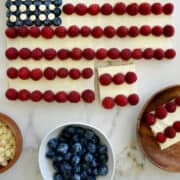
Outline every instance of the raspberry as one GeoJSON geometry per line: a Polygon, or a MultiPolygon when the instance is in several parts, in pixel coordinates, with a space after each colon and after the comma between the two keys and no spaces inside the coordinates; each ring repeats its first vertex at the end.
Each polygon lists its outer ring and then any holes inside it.
{"type": "Polygon", "coordinates": [[[154,52],[152,48],[146,48],[143,53],[143,57],[146,59],[152,59],[154,55],[154,52]]]}
{"type": "Polygon", "coordinates": [[[36,81],[42,78],[43,74],[41,70],[42,69],[37,68],[35,70],[34,68],[31,72],[31,78],[36,81]]]}
{"type": "Polygon", "coordinates": [[[17,37],[17,32],[16,28],[10,27],[8,28],[7,28],[5,32],[6,36],[13,39],[17,37]]]}
{"type": "Polygon", "coordinates": [[[173,125],[173,128],[177,131],[175,132],[180,132],[180,121],[176,121],[173,125]]]}
{"type": "Polygon", "coordinates": [[[57,102],[61,102],[62,103],[67,101],[67,93],[63,91],[59,91],[61,92],[56,93],[55,98],[57,102]]]}
{"type": "Polygon", "coordinates": [[[16,59],[18,56],[18,52],[16,48],[8,48],[5,53],[7,58],[11,60],[16,59]]]}
{"type": "Polygon", "coordinates": [[[138,27],[134,26],[131,26],[129,29],[128,33],[130,37],[137,37],[139,33],[139,31],[138,27]]]}
{"type": "Polygon", "coordinates": [[[113,82],[118,85],[121,84],[123,84],[125,80],[125,76],[121,73],[117,73],[119,74],[115,74],[113,77],[113,82]]]}
{"type": "Polygon", "coordinates": [[[68,75],[68,70],[65,68],[59,68],[57,72],[57,75],[61,78],[66,78],[68,75]]]}
{"type": "Polygon", "coordinates": [[[83,91],[81,96],[84,101],[88,103],[92,103],[95,99],[95,95],[93,91],[88,89],[83,91]]]}
{"type": "Polygon", "coordinates": [[[45,79],[52,80],[56,78],[56,70],[50,67],[46,68],[44,71],[44,76],[47,78],[45,79]]]}
{"type": "Polygon", "coordinates": [[[160,119],[164,119],[167,115],[167,111],[165,107],[161,105],[162,106],[157,107],[155,111],[155,113],[156,117],[160,119]]]}
{"type": "Polygon", "coordinates": [[[77,14],[81,16],[86,14],[87,12],[87,8],[85,4],[81,3],[80,3],[76,5],[75,10],[76,14],[77,14]]]}
{"type": "Polygon", "coordinates": [[[88,9],[89,14],[93,15],[97,15],[100,11],[100,6],[97,4],[93,4],[89,6],[88,9]]]}
{"type": "Polygon", "coordinates": [[[16,90],[12,88],[11,88],[6,91],[6,95],[7,99],[12,100],[16,100],[18,96],[18,94],[16,90]]]}
{"type": "Polygon", "coordinates": [[[56,56],[56,50],[55,50],[51,48],[47,49],[44,51],[44,56],[47,60],[51,60],[55,58],[56,56]]]}
{"type": "Polygon", "coordinates": [[[79,69],[74,68],[70,70],[69,73],[70,77],[75,80],[80,78],[81,74],[81,71],[80,73],[79,69]]]}
{"type": "Polygon", "coordinates": [[[94,50],[90,48],[87,48],[83,50],[82,54],[84,58],[88,60],[92,60],[95,56],[95,54],[94,50]]]}
{"type": "Polygon", "coordinates": [[[127,83],[130,84],[131,84],[137,81],[137,77],[136,73],[132,72],[127,72],[127,73],[125,77],[127,83]]]}
{"type": "Polygon", "coordinates": [[[97,26],[93,28],[91,32],[91,33],[94,38],[100,38],[103,34],[103,29],[101,27],[97,26]]]}
{"type": "Polygon", "coordinates": [[[127,13],[132,16],[133,16],[137,15],[139,11],[139,7],[137,3],[132,3],[128,5],[126,9],[127,13]]]}
{"type": "Polygon", "coordinates": [[[109,50],[107,54],[109,57],[109,58],[114,59],[120,58],[119,57],[119,50],[116,48],[113,48],[109,49],[109,50]]]}
{"type": "Polygon", "coordinates": [[[118,27],[117,31],[117,35],[120,37],[124,37],[127,36],[128,32],[129,31],[127,27],[123,26],[119,26],[121,27],[118,27]]]}
{"type": "Polygon", "coordinates": [[[80,94],[76,91],[71,91],[68,95],[68,100],[72,103],[76,103],[80,101],[80,94]]]}
{"type": "Polygon", "coordinates": [[[126,48],[127,49],[123,49],[120,53],[121,58],[125,61],[129,60],[131,57],[131,50],[126,48]]]}
{"type": "Polygon", "coordinates": [[[142,3],[141,5],[140,3],[139,9],[139,13],[143,15],[147,15],[151,13],[151,5],[148,3],[142,3]]]}
{"type": "Polygon", "coordinates": [[[128,100],[129,104],[133,105],[137,105],[139,102],[139,96],[136,94],[131,94],[130,96],[129,94],[128,100]]]}
{"type": "Polygon", "coordinates": [[[82,53],[81,49],[77,48],[73,48],[70,54],[71,58],[75,60],[77,60],[81,59],[82,55],[82,53]]]}
{"type": "Polygon", "coordinates": [[[175,31],[173,26],[171,25],[167,25],[163,28],[163,32],[164,36],[169,37],[173,36],[175,31]]]}
{"type": "Polygon", "coordinates": [[[29,33],[29,31],[27,27],[23,26],[21,27],[20,27],[17,29],[18,33],[19,36],[23,37],[27,37],[29,33]]]}
{"type": "Polygon", "coordinates": [[[30,92],[28,90],[24,89],[23,89],[19,91],[18,94],[18,99],[22,100],[20,101],[25,101],[29,99],[30,97],[30,92]]]}
{"type": "Polygon", "coordinates": [[[147,36],[151,34],[151,27],[149,25],[145,25],[140,28],[140,33],[145,36],[147,36]]]}
{"type": "Polygon", "coordinates": [[[180,105],[180,96],[178,96],[177,98],[176,96],[175,102],[179,107],[180,105]]]}
{"type": "Polygon", "coordinates": [[[156,141],[160,143],[164,143],[166,140],[166,136],[162,133],[157,133],[156,137],[156,141]]]}
{"type": "Polygon", "coordinates": [[[41,100],[43,96],[41,92],[38,90],[36,90],[31,93],[31,97],[32,101],[36,102],[41,100]]]}
{"type": "Polygon", "coordinates": [[[165,135],[169,138],[174,138],[176,135],[176,131],[172,126],[171,128],[170,126],[166,128],[165,131],[165,135]]]}
{"type": "Polygon", "coordinates": [[[156,15],[157,15],[161,14],[163,9],[161,3],[156,3],[152,4],[151,10],[153,14],[154,13],[156,15]]]}
{"type": "Polygon", "coordinates": [[[11,67],[11,69],[10,67],[7,71],[7,76],[12,79],[18,78],[17,77],[17,72],[16,68],[11,67]]]}
{"type": "Polygon", "coordinates": [[[89,36],[91,33],[91,29],[87,26],[83,26],[80,31],[81,35],[85,37],[89,36]]]}
{"type": "Polygon", "coordinates": [[[60,26],[56,28],[55,31],[56,36],[61,37],[65,37],[67,32],[66,28],[64,26],[60,26]]]}
{"type": "Polygon", "coordinates": [[[155,36],[161,36],[163,32],[163,30],[161,26],[154,26],[152,29],[152,34],[155,36]]]}
{"type": "Polygon", "coordinates": [[[20,79],[25,80],[29,78],[30,76],[30,72],[28,68],[24,67],[23,67],[19,69],[18,74],[19,78],[22,78],[20,79]]]}
{"type": "Polygon", "coordinates": [[[47,39],[51,39],[54,35],[54,30],[50,27],[43,27],[41,31],[42,36],[47,39]]]}
{"type": "Polygon", "coordinates": [[[99,82],[100,80],[101,85],[107,86],[108,85],[112,82],[112,76],[110,74],[106,73],[104,74],[102,74],[99,78],[99,82]]]}
{"type": "Polygon", "coordinates": [[[115,14],[122,15],[126,12],[126,7],[125,3],[121,2],[117,3],[116,3],[114,7],[114,10],[115,14]]]}
{"type": "Polygon", "coordinates": [[[163,59],[164,57],[164,50],[160,48],[159,48],[155,50],[154,51],[154,58],[158,59],[159,60],[163,59]]]}
{"type": "Polygon", "coordinates": [[[105,97],[102,102],[103,107],[106,109],[112,109],[113,108],[115,104],[113,98],[109,97],[105,97]]]}
{"type": "Polygon", "coordinates": [[[31,55],[32,58],[36,60],[40,60],[43,56],[43,52],[42,49],[38,48],[34,48],[36,49],[32,50],[31,55]]]}
{"type": "Polygon", "coordinates": [[[175,57],[176,55],[176,53],[174,49],[167,49],[165,52],[165,56],[167,59],[171,59],[175,57]]]}
{"type": "Polygon", "coordinates": [[[62,49],[58,51],[57,54],[58,58],[62,60],[64,60],[68,58],[69,56],[69,51],[65,49],[62,49]]]}
{"type": "Polygon", "coordinates": [[[112,14],[113,10],[113,8],[111,4],[107,3],[106,3],[102,5],[101,9],[101,13],[105,15],[109,15],[112,14]]]}
{"type": "Polygon", "coordinates": [[[128,104],[128,100],[126,96],[122,95],[117,95],[115,98],[115,100],[116,104],[122,107],[126,106],[128,104]]]}
{"type": "Polygon", "coordinates": [[[54,93],[52,91],[48,90],[44,92],[43,97],[46,102],[50,102],[54,101],[55,97],[54,93]]]}
{"type": "Polygon", "coordinates": [[[29,33],[32,37],[36,38],[40,36],[41,32],[39,28],[35,26],[34,26],[29,29],[29,33]]]}
{"type": "Polygon", "coordinates": [[[115,36],[116,32],[115,28],[111,26],[108,26],[104,28],[104,35],[105,33],[106,37],[111,38],[114,36],[115,36]]]}
{"type": "Polygon", "coordinates": [[[68,33],[70,37],[74,37],[79,35],[79,28],[75,25],[73,25],[68,28],[68,33]]]}
{"type": "Polygon", "coordinates": [[[172,14],[174,9],[174,5],[171,3],[166,3],[163,7],[163,12],[167,15],[168,15],[172,14]]]}
{"type": "Polygon", "coordinates": [[[147,113],[144,118],[145,123],[149,126],[153,125],[154,123],[155,125],[156,119],[156,118],[154,114],[152,113],[147,113]]]}
{"type": "Polygon", "coordinates": [[[20,59],[21,58],[25,60],[31,57],[31,51],[27,48],[22,48],[19,52],[20,59]]]}
{"type": "Polygon", "coordinates": [[[68,3],[64,5],[63,8],[63,12],[66,14],[70,15],[74,13],[75,8],[73,4],[69,3],[68,3]]]}
{"type": "Polygon", "coordinates": [[[131,54],[132,58],[137,59],[141,59],[143,56],[142,50],[140,49],[134,49],[131,54]]]}
{"type": "Polygon", "coordinates": [[[82,77],[85,79],[91,78],[93,75],[93,70],[90,68],[86,68],[82,70],[82,77]]]}
{"type": "Polygon", "coordinates": [[[101,48],[97,50],[96,53],[96,58],[100,60],[101,60],[107,57],[107,50],[103,48],[101,48]]]}
{"type": "Polygon", "coordinates": [[[166,107],[167,111],[170,113],[172,113],[176,111],[176,103],[174,102],[171,102],[167,103],[165,107],[166,107]]]}

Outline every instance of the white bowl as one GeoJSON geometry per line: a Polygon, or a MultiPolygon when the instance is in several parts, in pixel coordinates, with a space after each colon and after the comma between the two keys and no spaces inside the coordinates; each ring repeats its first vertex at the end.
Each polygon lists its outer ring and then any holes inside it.
{"type": "Polygon", "coordinates": [[[102,133],[102,131],[97,128],[87,124],[83,123],[68,123],[59,126],[52,130],[44,137],[40,146],[39,153],[39,165],[41,173],[42,176],[44,180],[53,180],[53,175],[55,171],[52,166],[52,161],[46,158],[46,153],[48,149],[47,144],[50,139],[59,135],[62,129],[63,129],[67,126],[71,125],[75,125],[92,130],[95,132],[100,139],[102,143],[106,145],[108,149],[108,157],[109,155],[108,165],[109,171],[107,175],[105,176],[100,176],[96,179],[99,180],[113,180],[113,178],[115,170],[115,159],[114,152],[113,152],[111,144],[107,137],[102,133]]]}

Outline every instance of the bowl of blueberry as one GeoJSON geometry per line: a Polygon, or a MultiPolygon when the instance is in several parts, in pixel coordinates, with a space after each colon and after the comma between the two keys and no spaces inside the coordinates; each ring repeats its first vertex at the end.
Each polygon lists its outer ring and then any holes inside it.
{"type": "Polygon", "coordinates": [[[115,157],[110,143],[106,136],[98,129],[90,125],[79,123],[73,123],[62,125],[54,129],[47,134],[42,141],[39,151],[39,165],[42,176],[44,180],[112,180],[114,175],[115,167],[115,157]]]}

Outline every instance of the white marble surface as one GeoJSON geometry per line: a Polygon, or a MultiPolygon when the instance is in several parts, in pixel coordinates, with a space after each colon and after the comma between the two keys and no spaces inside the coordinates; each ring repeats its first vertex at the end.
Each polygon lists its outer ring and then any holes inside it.
{"type": "Polygon", "coordinates": [[[5,11],[3,7],[3,0],[0,9],[0,20],[1,24],[0,33],[0,105],[0,111],[9,115],[16,121],[21,128],[24,140],[23,152],[19,160],[13,168],[7,172],[0,175],[0,180],[12,180],[16,179],[21,180],[42,180],[38,167],[38,149],[42,138],[48,131],[58,125],[66,122],[75,121],[87,122],[100,128],[106,133],[111,140],[117,159],[117,169],[114,180],[151,180],[149,179],[157,180],[161,179],[166,180],[180,180],[180,174],[176,173],[171,173],[165,172],[155,167],[145,159],[138,147],[136,139],[136,125],[137,115],[142,106],[149,96],[161,88],[166,87],[164,86],[180,83],[180,73],[179,69],[180,65],[180,50],[178,44],[180,41],[180,23],[179,19],[180,13],[179,9],[180,5],[180,1],[175,1],[176,9],[174,21],[176,25],[176,32],[175,45],[178,53],[177,57],[174,61],[164,62],[149,62],[141,61],[137,63],[137,73],[139,77],[138,86],[138,91],[142,100],[139,105],[135,107],[128,107],[124,109],[114,109],[110,111],[107,111],[100,107],[97,101],[94,105],[77,104],[79,105],[65,104],[62,105],[54,103],[53,104],[41,103],[37,104],[29,102],[27,103],[15,102],[8,102],[4,97],[4,93],[7,86],[7,81],[5,73],[7,63],[4,56],[5,41],[3,33],[4,31],[4,27],[5,11]]]}

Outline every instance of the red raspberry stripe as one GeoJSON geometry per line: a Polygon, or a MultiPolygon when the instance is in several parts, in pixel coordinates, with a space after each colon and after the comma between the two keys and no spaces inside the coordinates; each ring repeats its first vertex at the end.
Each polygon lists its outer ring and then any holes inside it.
{"type": "Polygon", "coordinates": [[[60,91],[56,93],[52,92],[51,90],[47,90],[43,92],[37,90],[30,92],[30,91],[26,89],[18,90],[12,88],[8,88],[10,89],[7,89],[5,94],[7,99],[13,101],[18,99],[22,101],[29,100],[36,102],[43,100],[47,102],[52,102],[56,100],[57,102],[62,103],[66,102],[68,100],[73,103],[77,103],[81,100],[85,102],[86,103],[92,103],[95,99],[95,93],[94,91],[89,89],[85,89],[82,93],[75,91],[68,92],[60,91]]]}
{"type": "MultiPolygon", "coordinates": [[[[55,77],[53,78],[51,78],[49,79],[47,75],[48,73],[45,75],[44,76],[46,79],[52,80],[56,77],[63,78],[65,78],[69,76],[70,78],[74,79],[76,78],[71,77],[70,73],[72,69],[69,70],[69,71],[65,68],[60,68],[56,70],[52,68],[48,67],[44,70],[44,71],[38,68],[36,68],[31,70],[27,69],[29,68],[23,67],[19,69],[13,68],[15,67],[11,67],[7,69],[7,75],[10,79],[14,79],[18,78],[22,79],[26,78],[23,76],[27,76],[27,72],[28,74],[28,78],[30,78],[36,81],[40,80],[43,77],[44,72],[48,69],[52,70],[53,69],[55,73],[55,77]],[[21,73],[22,69],[23,69],[27,70],[24,72],[23,70],[23,74],[21,73]]],[[[80,71],[79,69],[75,69],[80,72],[80,77],[78,79],[81,77],[82,78],[89,79],[93,76],[93,72],[94,73],[92,68],[85,68],[80,71]]],[[[51,73],[51,72],[52,71],[48,72],[51,73]]],[[[52,75],[50,76],[52,77],[52,75]]]]}

